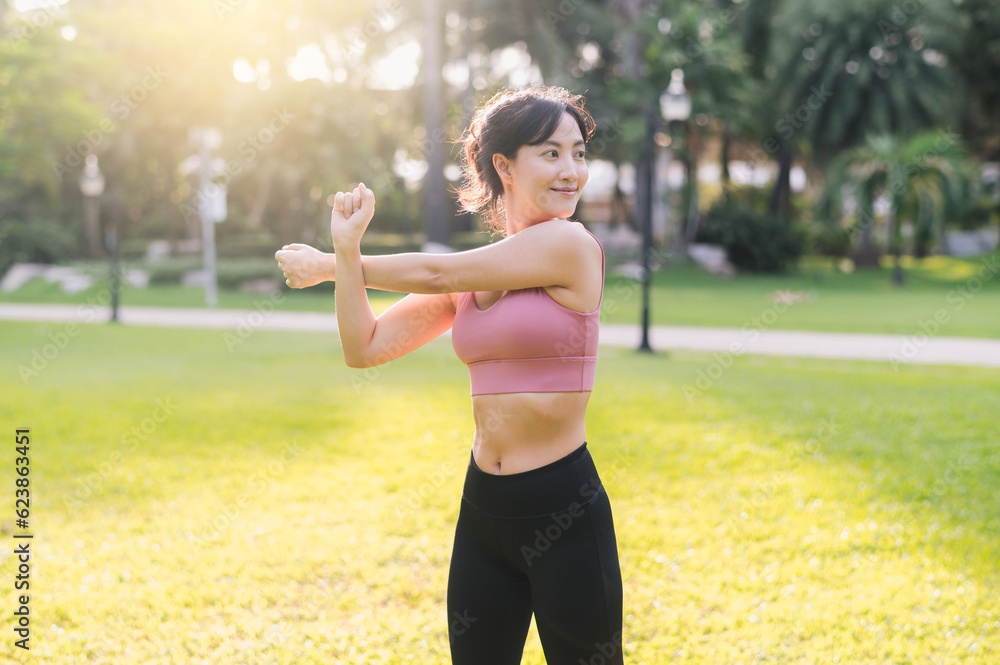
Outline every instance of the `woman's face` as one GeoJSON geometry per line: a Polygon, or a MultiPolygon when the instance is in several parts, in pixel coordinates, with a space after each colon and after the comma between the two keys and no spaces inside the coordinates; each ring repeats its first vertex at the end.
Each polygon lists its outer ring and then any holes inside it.
{"type": "Polygon", "coordinates": [[[505,185],[505,205],[508,221],[514,221],[512,214],[518,219],[529,224],[559,218],[568,218],[574,214],[581,192],[588,179],[588,170],[585,157],[585,145],[579,125],[570,113],[564,113],[560,122],[551,136],[539,145],[522,145],[513,161],[508,160],[501,155],[495,155],[494,161],[505,185]]]}

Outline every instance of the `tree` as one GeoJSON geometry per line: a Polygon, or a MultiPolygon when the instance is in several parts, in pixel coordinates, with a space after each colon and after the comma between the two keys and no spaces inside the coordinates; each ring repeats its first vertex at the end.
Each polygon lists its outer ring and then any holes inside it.
{"type": "Polygon", "coordinates": [[[904,279],[900,259],[902,250],[901,217],[908,210],[913,216],[912,221],[917,222],[923,219],[940,220],[935,226],[942,229],[945,213],[960,204],[967,185],[969,166],[964,150],[955,136],[940,131],[922,133],[908,139],[889,134],[870,135],[863,145],[847,151],[837,158],[831,167],[826,187],[826,203],[840,209],[843,190],[848,187],[852,190],[859,213],[859,230],[870,236],[876,199],[883,197],[886,202],[889,245],[894,258],[893,283],[902,286],[904,279]]]}
{"type": "MultiPolygon", "coordinates": [[[[847,0],[838,3],[788,4],[778,23],[790,33],[801,35],[777,54],[777,82],[783,84],[777,97],[783,118],[775,125],[783,141],[795,141],[807,149],[814,163],[823,169],[839,152],[862,144],[868,134],[910,135],[937,126],[949,126],[960,114],[956,82],[948,65],[957,48],[955,14],[948,4],[940,0],[899,5],[889,0],[847,0]]],[[[855,259],[860,267],[878,267],[878,254],[865,225],[855,259]]]]}
{"type": "MultiPolygon", "coordinates": [[[[996,121],[1000,116],[1000,4],[992,0],[964,0],[954,6],[962,26],[961,53],[955,60],[955,66],[964,82],[968,102],[966,116],[962,124],[962,131],[977,155],[986,160],[1000,162],[1000,127],[996,121]]],[[[995,200],[995,211],[1000,225],[1000,195],[995,200]]]]}
{"type": "Polygon", "coordinates": [[[937,126],[947,126],[960,116],[954,100],[957,89],[948,63],[957,50],[955,14],[948,4],[934,0],[914,4],[910,14],[891,0],[848,0],[836,3],[794,3],[781,21],[786,29],[801,36],[780,54],[776,80],[782,86],[778,101],[784,115],[777,128],[783,135],[805,140],[818,163],[825,163],[840,150],[862,144],[869,133],[888,133],[908,135],[937,126]]]}
{"type": "Polygon", "coordinates": [[[62,18],[57,12],[25,15],[7,13],[0,23],[0,190],[0,275],[15,261],[47,261],[71,251],[83,238],[82,227],[74,217],[74,208],[78,209],[80,193],[77,177],[87,151],[88,135],[101,132],[99,108],[86,98],[83,83],[93,72],[93,63],[80,57],[60,32],[62,18]]]}
{"type": "Polygon", "coordinates": [[[691,96],[691,117],[683,126],[678,154],[685,167],[687,183],[680,246],[685,248],[694,241],[700,216],[697,172],[700,152],[705,141],[730,126],[743,127],[747,121],[743,110],[756,89],[755,81],[747,75],[748,58],[743,50],[736,31],[736,14],[730,2],[677,3],[671,7],[661,6],[656,18],[657,31],[663,35],[660,39],[651,39],[647,52],[650,73],[661,93],[670,79],[663,79],[661,72],[668,75],[675,67],[684,70],[686,88],[691,96]]]}

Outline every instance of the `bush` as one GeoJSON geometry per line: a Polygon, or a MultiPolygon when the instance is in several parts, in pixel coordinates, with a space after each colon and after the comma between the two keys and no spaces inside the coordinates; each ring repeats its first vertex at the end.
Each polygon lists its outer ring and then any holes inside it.
{"type": "Polygon", "coordinates": [[[148,264],[150,285],[180,285],[186,272],[200,269],[202,264],[200,260],[192,258],[168,258],[148,264]]]}
{"type": "MultiPolygon", "coordinates": [[[[272,258],[246,258],[242,259],[218,258],[216,264],[216,277],[219,288],[226,289],[239,289],[244,282],[265,278],[273,279],[279,282],[284,282],[277,262],[272,258]]],[[[170,258],[147,264],[150,275],[150,285],[180,285],[186,273],[202,269],[201,259],[191,258],[170,258]]]]}
{"type": "Polygon", "coordinates": [[[729,261],[739,270],[750,272],[782,272],[795,265],[803,250],[803,240],[800,234],[787,222],[756,211],[749,207],[738,204],[717,204],[707,212],[704,221],[699,230],[697,239],[701,242],[721,245],[726,249],[729,261]]]}
{"type": "Polygon", "coordinates": [[[285,282],[280,269],[274,258],[247,258],[245,259],[236,259],[218,260],[216,270],[218,288],[237,290],[245,282],[268,278],[280,283],[285,282]]]}
{"type": "Polygon", "coordinates": [[[813,226],[809,241],[809,248],[810,252],[820,255],[840,258],[848,256],[851,250],[851,237],[847,230],[832,223],[820,223],[813,226]]]}
{"type": "Polygon", "coordinates": [[[73,235],[66,232],[65,225],[54,219],[35,219],[30,222],[7,219],[0,219],[0,277],[15,263],[54,263],[74,255],[79,240],[73,235]]]}

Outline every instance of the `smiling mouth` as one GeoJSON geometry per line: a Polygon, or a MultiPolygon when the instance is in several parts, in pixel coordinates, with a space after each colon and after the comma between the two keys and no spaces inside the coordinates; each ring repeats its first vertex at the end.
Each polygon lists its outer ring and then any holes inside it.
{"type": "Polygon", "coordinates": [[[576,188],[568,189],[562,189],[552,188],[552,191],[564,195],[571,196],[576,194],[578,190],[576,188]]]}

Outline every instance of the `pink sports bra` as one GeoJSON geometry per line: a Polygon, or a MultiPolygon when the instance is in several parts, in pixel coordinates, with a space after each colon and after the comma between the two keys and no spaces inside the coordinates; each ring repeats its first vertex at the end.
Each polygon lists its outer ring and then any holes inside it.
{"type": "MultiPolygon", "coordinates": [[[[599,330],[600,303],[594,311],[587,313],[577,312],[557,303],[542,287],[507,291],[492,307],[481,311],[476,304],[473,292],[459,293],[452,331],[453,346],[459,359],[469,366],[472,395],[501,393],[589,391],[593,389],[596,370],[599,330]]],[[[602,246],[602,300],[604,267],[602,246]]]]}

